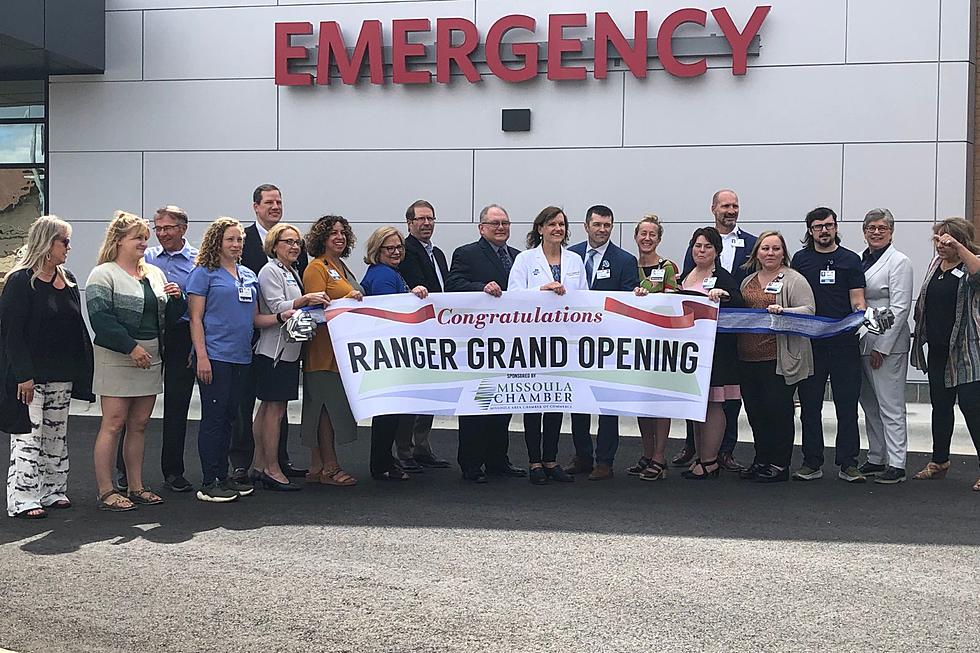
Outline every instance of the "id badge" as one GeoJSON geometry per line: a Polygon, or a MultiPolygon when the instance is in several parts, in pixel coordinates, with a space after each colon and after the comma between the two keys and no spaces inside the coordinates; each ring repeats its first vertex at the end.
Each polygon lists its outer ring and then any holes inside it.
{"type": "Polygon", "coordinates": [[[716,284],[717,278],[713,276],[707,278],[703,280],[702,284],[703,290],[710,290],[714,289],[716,284]]]}
{"type": "Polygon", "coordinates": [[[608,279],[611,275],[611,271],[608,269],[601,269],[596,272],[595,279],[608,279]]]}
{"type": "Polygon", "coordinates": [[[662,283],[665,279],[666,274],[666,270],[662,269],[654,269],[649,276],[650,280],[656,283],[662,283]]]}
{"type": "Polygon", "coordinates": [[[332,268],[328,268],[328,273],[330,277],[334,280],[340,280],[340,276],[338,272],[332,268]]]}
{"type": "Polygon", "coordinates": [[[820,272],[819,281],[821,285],[830,285],[835,284],[836,280],[836,270],[821,270],[820,272]]]}
{"type": "Polygon", "coordinates": [[[767,285],[764,292],[772,294],[778,294],[781,290],[783,286],[784,281],[778,280],[780,281],[774,281],[767,285]]]}
{"type": "Polygon", "coordinates": [[[965,275],[964,274],[963,270],[959,268],[954,268],[949,271],[957,278],[961,278],[965,275]]]}
{"type": "Polygon", "coordinates": [[[247,303],[251,303],[253,300],[252,289],[246,286],[238,287],[238,297],[240,302],[247,303]]]}
{"type": "Polygon", "coordinates": [[[733,240],[733,246],[736,248],[744,248],[745,246],[745,242],[743,238],[737,238],[733,240]]]}

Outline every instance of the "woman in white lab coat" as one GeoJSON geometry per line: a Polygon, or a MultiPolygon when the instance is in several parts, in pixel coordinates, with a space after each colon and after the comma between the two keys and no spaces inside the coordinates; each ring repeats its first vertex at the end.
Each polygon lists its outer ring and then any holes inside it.
{"type": "MultiPolygon", "coordinates": [[[[527,238],[528,249],[517,256],[513,262],[508,281],[508,291],[539,290],[563,295],[568,290],[587,290],[588,286],[584,265],[581,257],[565,248],[568,240],[567,218],[560,208],[549,206],[542,210],[535,219],[527,238]]],[[[575,478],[563,470],[557,462],[558,444],[563,414],[559,412],[542,413],[525,413],[523,417],[530,471],[529,476],[531,484],[542,485],[550,481],[572,482],[575,478]]]]}

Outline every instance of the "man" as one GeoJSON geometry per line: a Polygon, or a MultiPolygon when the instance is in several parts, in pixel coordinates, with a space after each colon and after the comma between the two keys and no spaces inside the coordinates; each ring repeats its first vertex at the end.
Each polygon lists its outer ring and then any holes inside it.
{"type": "MultiPolygon", "coordinates": [[[[167,355],[164,361],[164,408],[161,465],[166,487],[173,492],[188,492],[193,488],[184,476],[184,448],[188,410],[195,381],[195,372],[189,361],[192,346],[188,319],[181,313],[176,313],[171,307],[177,304],[168,304],[165,320],[164,349],[167,355]]],[[[177,284],[183,292],[189,274],[194,266],[198,250],[185,240],[188,223],[187,213],[180,207],[169,205],[156,210],[153,222],[155,235],[160,245],[146,249],[145,261],[160,268],[168,280],[177,284]]],[[[118,485],[128,486],[122,454],[124,438],[120,438],[117,466],[120,473],[118,485]]]]}
{"type": "MultiPolygon", "coordinates": [[[[421,199],[412,203],[406,211],[406,221],[409,234],[406,239],[404,259],[399,266],[399,271],[409,287],[424,286],[430,293],[443,292],[449,272],[445,254],[431,242],[435,227],[436,216],[432,204],[421,199]]],[[[414,420],[402,420],[396,439],[397,456],[399,463],[405,471],[413,473],[421,472],[425,468],[449,468],[449,462],[436,457],[428,441],[433,421],[433,415],[417,415],[414,420]]]]}
{"type": "MultiPolygon", "coordinates": [[[[446,290],[456,292],[483,292],[498,298],[507,287],[509,273],[518,250],[507,245],[511,223],[505,210],[497,204],[491,204],[480,211],[478,228],[481,238],[475,242],[458,247],[453,254],[446,290]]],[[[459,416],[458,421],[458,462],[465,480],[475,483],[487,483],[487,474],[498,476],[517,477],[526,476],[526,471],[511,464],[508,457],[510,415],[490,414],[473,416],[459,416]]]]}
{"type": "MultiPolygon", "coordinates": [[[[586,213],[585,226],[587,240],[572,246],[570,250],[578,254],[584,261],[589,288],[595,290],[632,292],[639,284],[637,258],[610,242],[614,221],[613,212],[608,206],[596,205],[589,208],[586,213]]],[[[571,420],[575,456],[565,471],[571,474],[589,473],[588,479],[595,481],[611,479],[614,475],[612,466],[619,442],[618,415],[599,415],[595,450],[592,443],[590,415],[573,413],[571,420]]]]}
{"type": "MultiPolygon", "coordinates": [[[[272,184],[262,184],[253,191],[253,210],[257,220],[245,229],[245,238],[241,262],[257,275],[261,269],[270,260],[264,253],[264,241],[269,229],[281,221],[283,214],[283,203],[280,190],[272,184]]],[[[234,435],[229,452],[230,463],[233,470],[232,477],[240,483],[248,482],[247,473],[254,454],[254,442],[252,429],[255,400],[255,378],[249,378],[246,383],[245,393],[241,403],[238,427],[233,431],[234,435]]],[[[278,455],[280,466],[286,476],[292,478],[303,478],[308,470],[294,467],[289,458],[287,443],[289,424],[285,414],[281,423],[278,455]]],[[[301,252],[296,264],[297,272],[301,279],[308,262],[305,246],[301,242],[301,252]]]]}
{"type": "MultiPolygon", "coordinates": [[[[714,226],[722,236],[722,250],[719,260],[722,266],[731,273],[739,282],[747,276],[747,272],[741,268],[748,259],[755,245],[757,237],[739,228],[738,223],[740,206],[737,194],[732,189],[722,189],[713,194],[710,208],[714,218],[714,226]]],[[[740,399],[724,401],[724,409],[726,420],[726,428],[718,459],[722,470],[738,473],[743,467],[735,460],[733,453],[738,439],[738,420],[742,404],[740,399]]],[[[687,466],[696,454],[694,443],[692,423],[688,422],[687,437],[685,448],[671,460],[672,464],[679,466],[687,466]]],[[[694,266],[690,245],[685,255],[684,266],[685,273],[691,270],[694,266]]]]}
{"type": "MultiPolygon", "coordinates": [[[[822,409],[827,381],[829,376],[838,421],[836,441],[836,464],[840,466],[839,478],[848,482],[863,482],[867,479],[856,466],[860,447],[857,410],[861,384],[861,370],[859,341],[856,333],[847,333],[829,338],[812,340],[814,374],[800,383],[798,393],[800,401],[803,438],[803,466],[792,475],[795,480],[814,480],[823,477],[824,445],[822,422],[822,409]]],[[[803,241],[805,247],[794,255],[791,266],[805,277],[813,290],[817,316],[839,319],[865,307],[864,289],[866,282],[861,259],[856,253],[841,246],[837,228],[837,216],[830,208],[819,207],[806,214],[807,231],[803,241]]]]}

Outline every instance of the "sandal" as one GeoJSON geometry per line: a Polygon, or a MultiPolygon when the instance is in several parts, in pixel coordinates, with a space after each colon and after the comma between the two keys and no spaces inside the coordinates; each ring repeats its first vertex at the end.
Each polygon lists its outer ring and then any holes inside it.
{"type": "Polygon", "coordinates": [[[14,515],[15,518],[18,518],[30,520],[42,519],[48,517],[47,511],[42,507],[38,507],[36,508],[28,509],[14,515]]]}
{"type": "Polygon", "coordinates": [[[667,475],[668,468],[666,464],[651,460],[650,461],[648,466],[639,474],[640,480],[651,481],[656,481],[663,480],[667,475]]]}
{"type": "Polygon", "coordinates": [[[133,502],[116,490],[112,489],[99,497],[98,509],[113,512],[121,512],[135,510],[136,506],[133,502]],[[113,496],[119,497],[111,502],[106,500],[113,496]]]}
{"type": "Polygon", "coordinates": [[[410,479],[410,475],[402,471],[387,471],[380,474],[373,475],[372,478],[381,481],[406,481],[410,479]]]}
{"type": "Polygon", "coordinates": [[[319,475],[319,483],[327,485],[347,487],[356,485],[357,480],[338,466],[333,468],[323,470],[319,475]]]}
{"type": "Polygon", "coordinates": [[[629,476],[641,476],[642,472],[651,466],[652,459],[642,456],[634,466],[628,467],[626,471],[629,476]]]}
{"type": "Polygon", "coordinates": [[[141,487],[140,489],[130,490],[127,497],[135,504],[146,505],[155,505],[163,503],[164,500],[159,496],[151,491],[141,487]]]}
{"type": "Polygon", "coordinates": [[[945,477],[950,467],[950,461],[940,464],[930,461],[925,467],[913,476],[913,479],[918,480],[938,480],[945,477]]]}
{"type": "Polygon", "coordinates": [[[72,505],[70,501],[66,499],[62,499],[54,502],[46,508],[53,509],[68,509],[72,507],[72,505]]]}
{"type": "Polygon", "coordinates": [[[688,480],[705,480],[719,477],[720,471],[720,465],[717,458],[711,460],[703,461],[700,458],[691,469],[682,473],[682,477],[688,480]],[[696,470],[700,467],[701,471],[700,475],[696,470]],[[712,467],[713,465],[714,469],[709,471],[708,467],[712,467]]]}

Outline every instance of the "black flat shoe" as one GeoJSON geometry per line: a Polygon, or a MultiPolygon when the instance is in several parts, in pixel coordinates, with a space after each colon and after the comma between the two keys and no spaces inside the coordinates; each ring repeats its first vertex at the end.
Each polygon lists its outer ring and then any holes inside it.
{"type": "Polygon", "coordinates": [[[488,470],[488,475],[503,477],[523,477],[527,476],[528,471],[515,466],[509,463],[508,462],[505,466],[498,468],[488,470]]]}
{"type": "Polygon", "coordinates": [[[766,468],[768,466],[753,462],[748,468],[745,468],[738,472],[739,477],[744,480],[752,480],[756,478],[760,471],[766,468]]]}
{"type": "Polygon", "coordinates": [[[290,463],[281,466],[284,475],[288,478],[304,478],[309,471],[310,470],[297,467],[290,463]]]}
{"type": "Polygon", "coordinates": [[[476,484],[484,484],[488,482],[487,476],[482,469],[475,469],[462,472],[462,476],[463,480],[476,484]]]}
{"type": "Polygon", "coordinates": [[[302,489],[300,485],[289,482],[283,483],[263,472],[260,472],[260,479],[261,483],[266,490],[279,491],[284,491],[288,492],[293,491],[298,491],[302,489]]]}
{"type": "Polygon", "coordinates": [[[531,468],[528,475],[530,483],[534,485],[544,485],[548,483],[548,478],[543,467],[539,467],[537,468],[531,468]]]}
{"type": "Polygon", "coordinates": [[[758,472],[754,480],[760,483],[765,483],[788,482],[790,476],[788,467],[782,469],[773,465],[766,465],[758,472]]]}
{"type": "Polygon", "coordinates": [[[420,473],[424,472],[424,468],[414,459],[399,459],[397,462],[398,467],[404,472],[413,473],[420,473]]]}
{"type": "Polygon", "coordinates": [[[415,456],[416,463],[426,468],[448,468],[451,466],[449,461],[435,457],[436,456],[423,455],[425,456],[415,456]]]}
{"type": "Polygon", "coordinates": [[[565,483],[570,483],[575,481],[575,477],[568,473],[559,465],[555,465],[554,467],[544,467],[545,474],[550,480],[565,483]]]}

